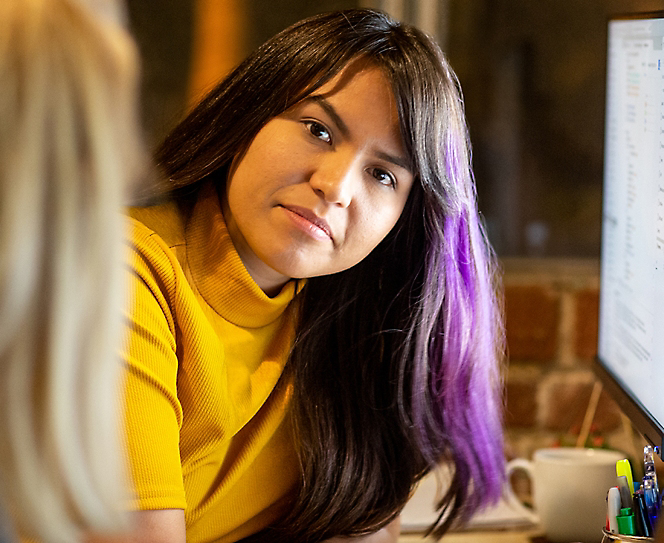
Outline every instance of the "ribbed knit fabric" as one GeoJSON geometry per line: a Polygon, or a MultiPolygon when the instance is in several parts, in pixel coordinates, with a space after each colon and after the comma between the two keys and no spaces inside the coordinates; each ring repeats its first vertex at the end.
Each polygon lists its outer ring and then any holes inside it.
{"type": "Polygon", "coordinates": [[[261,529],[283,514],[299,477],[291,430],[286,415],[293,385],[280,379],[293,338],[295,283],[288,283],[277,297],[268,298],[252,280],[235,250],[227,231],[214,187],[203,187],[191,215],[185,220],[174,203],[132,210],[131,301],[129,338],[124,355],[128,368],[126,386],[126,421],[129,456],[136,495],[134,509],[184,508],[188,542],[234,541],[261,529]]]}

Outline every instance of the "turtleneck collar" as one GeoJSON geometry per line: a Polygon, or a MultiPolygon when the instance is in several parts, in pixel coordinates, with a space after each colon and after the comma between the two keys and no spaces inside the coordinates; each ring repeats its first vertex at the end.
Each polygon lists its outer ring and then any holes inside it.
{"type": "Polygon", "coordinates": [[[188,265],[196,287],[209,305],[223,318],[239,326],[253,328],[264,326],[279,318],[302,285],[303,281],[289,281],[275,298],[268,297],[252,279],[236,251],[226,227],[215,187],[212,183],[201,188],[190,219],[185,229],[188,265]]]}

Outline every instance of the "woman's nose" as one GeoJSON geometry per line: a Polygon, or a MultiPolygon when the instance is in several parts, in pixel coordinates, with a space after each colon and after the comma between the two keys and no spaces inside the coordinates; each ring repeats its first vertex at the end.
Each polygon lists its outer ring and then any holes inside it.
{"type": "Polygon", "coordinates": [[[352,200],[358,181],[359,172],[356,157],[348,157],[340,154],[336,156],[328,156],[319,163],[310,177],[310,184],[315,192],[327,202],[342,207],[348,207],[352,200]]]}

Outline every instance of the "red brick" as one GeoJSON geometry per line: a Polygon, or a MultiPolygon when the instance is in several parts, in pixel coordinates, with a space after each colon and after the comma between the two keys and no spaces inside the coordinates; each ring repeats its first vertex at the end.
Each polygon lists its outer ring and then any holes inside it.
{"type": "MultiPolygon", "coordinates": [[[[549,404],[542,407],[545,414],[544,425],[546,429],[572,433],[578,435],[588,406],[593,385],[592,383],[569,383],[561,382],[552,384],[548,396],[549,404]]],[[[618,428],[621,424],[620,409],[611,397],[603,390],[599,400],[591,428],[591,433],[606,433],[618,428]]]]}
{"type": "Polygon", "coordinates": [[[584,359],[591,359],[595,356],[597,351],[598,331],[599,299],[599,293],[597,289],[588,289],[577,292],[575,298],[576,303],[575,316],[575,329],[576,335],[574,349],[577,356],[584,359]]]}
{"type": "Polygon", "coordinates": [[[567,432],[574,428],[578,431],[582,423],[583,419],[590,397],[591,392],[593,387],[592,383],[581,383],[560,382],[551,384],[547,395],[548,401],[548,405],[542,406],[544,414],[544,425],[546,429],[567,432]]]}
{"type": "Polygon", "coordinates": [[[537,403],[536,399],[537,383],[534,381],[520,381],[512,382],[508,381],[506,387],[506,402],[505,423],[508,427],[519,428],[530,428],[536,426],[537,403]]]}
{"type": "Polygon", "coordinates": [[[593,423],[593,427],[599,432],[608,432],[616,429],[620,427],[622,423],[621,416],[621,411],[618,405],[606,391],[603,391],[600,397],[593,423]]]}
{"type": "Polygon", "coordinates": [[[557,353],[557,334],[560,309],[558,296],[539,286],[507,286],[505,292],[506,333],[510,359],[518,360],[532,360],[536,361],[551,360],[557,353]]]}

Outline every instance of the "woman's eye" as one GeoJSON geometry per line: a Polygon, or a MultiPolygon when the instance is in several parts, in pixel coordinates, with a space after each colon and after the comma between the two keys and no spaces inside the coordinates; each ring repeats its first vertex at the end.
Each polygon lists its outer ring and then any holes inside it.
{"type": "Polygon", "coordinates": [[[385,170],[378,168],[371,168],[369,171],[372,177],[382,184],[394,188],[396,187],[396,179],[393,174],[385,170]]]}
{"type": "Polygon", "coordinates": [[[305,125],[311,134],[316,138],[326,143],[331,144],[332,140],[331,135],[327,128],[322,124],[318,122],[314,121],[304,121],[305,125]]]}

